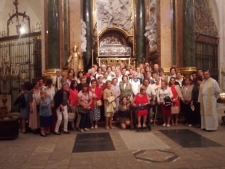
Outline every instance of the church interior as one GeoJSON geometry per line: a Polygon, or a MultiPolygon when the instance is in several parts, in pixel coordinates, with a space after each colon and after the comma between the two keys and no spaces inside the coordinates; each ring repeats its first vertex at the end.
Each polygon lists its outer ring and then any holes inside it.
{"type": "Polygon", "coordinates": [[[62,75],[66,75],[69,69],[73,69],[77,77],[79,71],[88,72],[95,65],[102,66],[102,65],[118,67],[122,64],[131,66],[134,70],[141,64],[147,63],[152,67],[156,64],[164,70],[165,75],[170,75],[172,66],[184,76],[200,70],[205,71],[209,70],[211,77],[217,81],[221,91],[225,91],[225,5],[224,0],[0,0],[0,169],[95,169],[150,168],[169,168],[173,169],[180,168],[224,169],[225,163],[224,159],[225,151],[225,128],[219,124],[225,122],[225,94],[221,94],[222,101],[216,103],[218,130],[214,132],[207,132],[197,128],[182,125],[183,121],[179,119],[180,124],[166,129],[160,125],[152,125],[150,132],[138,132],[131,130],[126,131],[116,127],[111,130],[106,130],[100,122],[98,130],[90,130],[88,134],[80,134],[79,131],[72,130],[69,135],[63,134],[55,136],[53,134],[44,138],[29,133],[25,134],[18,133],[19,125],[18,105],[14,105],[25,83],[41,79],[51,79],[55,83],[57,71],[61,71],[62,75]],[[16,135],[15,139],[9,141],[5,138],[10,137],[10,133],[16,135]],[[9,122],[11,117],[17,120],[9,122]]]}

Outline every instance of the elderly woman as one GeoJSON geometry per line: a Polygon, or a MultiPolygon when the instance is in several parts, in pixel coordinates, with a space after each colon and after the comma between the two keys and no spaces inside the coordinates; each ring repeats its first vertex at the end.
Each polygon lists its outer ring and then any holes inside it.
{"type": "Polygon", "coordinates": [[[173,97],[173,95],[171,89],[167,86],[167,82],[166,81],[162,81],[161,83],[161,87],[158,92],[157,95],[158,104],[160,105],[161,111],[163,118],[163,127],[168,126],[166,127],[170,127],[171,111],[171,105],[167,105],[165,104],[165,100],[163,100],[167,97],[169,97],[171,100],[173,97]]]}
{"type": "Polygon", "coordinates": [[[97,105],[97,102],[101,102],[102,96],[102,92],[101,88],[97,87],[97,82],[95,79],[91,81],[91,88],[90,86],[89,90],[92,94],[92,103],[91,105],[92,109],[90,118],[91,122],[91,127],[92,125],[91,129],[97,129],[98,127],[98,121],[100,120],[101,116],[100,110],[100,106],[97,105]],[[95,121],[95,126],[94,124],[95,121]]]}
{"type": "Polygon", "coordinates": [[[98,67],[97,72],[95,76],[95,77],[97,80],[99,76],[100,76],[104,77],[103,76],[102,68],[100,67],[98,67]]]}
{"type": "Polygon", "coordinates": [[[115,112],[119,111],[118,110],[119,104],[119,99],[121,98],[119,98],[121,93],[120,90],[119,86],[117,85],[118,81],[118,79],[117,78],[113,78],[112,81],[112,86],[111,86],[114,91],[115,95],[116,107],[115,112]]]}
{"type": "Polygon", "coordinates": [[[40,119],[40,123],[41,131],[40,136],[45,137],[49,134],[51,133],[45,128],[47,127],[49,128],[52,124],[52,109],[51,109],[53,106],[51,97],[47,95],[47,91],[46,90],[42,90],[41,92],[40,107],[40,113],[39,111],[40,119]]]}
{"type": "Polygon", "coordinates": [[[112,117],[114,116],[114,112],[116,107],[115,99],[115,95],[114,91],[111,87],[111,81],[107,81],[106,84],[106,88],[103,93],[104,105],[104,109],[106,120],[106,129],[108,130],[109,128],[113,128],[112,125],[112,117]]]}
{"type": "Polygon", "coordinates": [[[62,116],[63,114],[64,122],[64,132],[65,134],[69,134],[70,132],[68,130],[68,110],[69,98],[68,83],[66,82],[64,82],[61,89],[57,91],[54,97],[54,106],[56,110],[57,118],[57,122],[55,127],[55,131],[54,134],[59,135],[59,128],[62,121],[62,116]]]}
{"type": "Polygon", "coordinates": [[[148,95],[146,93],[146,87],[142,86],[140,89],[140,93],[135,96],[133,101],[133,105],[137,110],[136,114],[137,112],[138,123],[137,127],[140,128],[141,128],[141,126],[144,128],[146,127],[146,122],[148,113],[148,109],[150,108],[146,107],[150,104],[150,100],[148,95]],[[141,117],[143,117],[143,124],[141,125],[141,117]]]}
{"type": "Polygon", "coordinates": [[[132,87],[128,80],[128,77],[127,76],[123,76],[122,79],[122,81],[119,86],[120,87],[121,95],[119,96],[124,97],[128,97],[133,96],[133,94],[132,87]]]}
{"type": "Polygon", "coordinates": [[[81,132],[88,131],[90,131],[86,128],[89,120],[90,113],[92,109],[91,107],[92,101],[92,97],[93,97],[91,92],[88,90],[89,86],[88,84],[84,84],[82,87],[82,89],[78,94],[78,102],[80,106],[80,108],[78,108],[78,113],[81,115],[80,126],[80,130],[81,132]],[[85,111],[86,112],[81,113],[81,111],[79,109],[81,109],[85,111]]]}
{"type": "Polygon", "coordinates": [[[120,125],[122,129],[125,129],[131,125],[132,114],[131,113],[130,109],[130,105],[126,97],[123,97],[121,100],[121,104],[119,105],[119,109],[118,113],[120,120],[120,125]]]}

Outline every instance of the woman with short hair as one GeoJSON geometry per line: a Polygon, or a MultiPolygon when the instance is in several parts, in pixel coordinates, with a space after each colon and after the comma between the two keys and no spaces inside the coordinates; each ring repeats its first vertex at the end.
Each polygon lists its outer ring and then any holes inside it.
{"type": "Polygon", "coordinates": [[[100,106],[97,105],[97,102],[101,102],[102,96],[102,92],[101,88],[97,87],[97,79],[96,81],[95,79],[91,81],[91,88],[90,86],[89,90],[92,94],[92,99],[91,108],[92,110],[90,115],[91,125],[91,129],[97,129],[98,127],[98,121],[100,120],[101,116],[100,110],[100,106]],[[95,121],[95,126],[94,124],[95,121]]]}
{"type": "Polygon", "coordinates": [[[107,130],[111,128],[113,128],[112,125],[112,117],[114,116],[114,112],[116,107],[115,99],[115,95],[114,91],[111,87],[111,81],[107,81],[106,84],[106,88],[103,93],[104,105],[104,109],[106,120],[106,128],[107,130]]]}
{"type": "Polygon", "coordinates": [[[60,135],[59,128],[62,121],[62,116],[63,114],[64,122],[64,129],[63,129],[65,134],[69,134],[70,132],[68,130],[68,108],[69,100],[68,102],[69,97],[68,84],[67,82],[64,82],[61,89],[57,91],[54,97],[54,106],[56,110],[57,118],[57,122],[55,128],[54,134],[59,135],[60,135]]]}
{"type": "Polygon", "coordinates": [[[52,109],[51,109],[53,106],[53,102],[50,96],[47,95],[47,91],[46,90],[42,90],[41,92],[40,105],[40,113],[39,111],[40,119],[40,125],[41,129],[40,136],[45,137],[50,134],[50,133],[47,128],[49,128],[52,124],[52,109]]]}
{"type": "Polygon", "coordinates": [[[137,109],[138,109],[136,113],[137,113],[136,116],[137,116],[138,122],[137,127],[139,128],[143,127],[144,129],[146,126],[146,122],[148,114],[149,107],[148,106],[150,105],[150,101],[149,97],[146,93],[146,87],[142,86],[140,89],[140,93],[135,96],[133,102],[133,106],[137,109]],[[143,117],[143,122],[141,126],[141,123],[141,117],[143,117]]]}
{"type": "Polygon", "coordinates": [[[166,127],[170,127],[171,111],[171,105],[169,105],[165,104],[165,99],[166,97],[170,99],[174,98],[173,97],[173,95],[171,89],[167,86],[167,82],[166,81],[162,81],[161,83],[161,87],[158,91],[157,96],[158,104],[160,105],[161,111],[163,118],[163,127],[168,126],[166,127]]]}
{"type": "Polygon", "coordinates": [[[86,111],[86,113],[83,113],[79,112],[79,108],[78,109],[78,113],[80,113],[81,117],[80,124],[80,130],[81,132],[88,131],[87,126],[88,123],[91,110],[92,98],[93,97],[91,92],[87,89],[89,89],[89,86],[86,82],[84,85],[83,83],[82,89],[78,94],[78,102],[81,108],[82,109],[86,111]]]}
{"type": "Polygon", "coordinates": [[[176,80],[175,77],[171,77],[170,80],[169,85],[173,95],[172,100],[173,103],[171,108],[172,120],[172,126],[175,126],[173,125],[177,126],[178,124],[178,115],[180,111],[180,99],[183,99],[183,97],[181,93],[180,86],[175,84],[176,80]]]}
{"type": "Polygon", "coordinates": [[[121,93],[120,97],[128,97],[132,96],[133,98],[133,93],[131,84],[129,83],[128,78],[127,76],[123,76],[122,79],[122,81],[119,86],[120,88],[121,93]]]}

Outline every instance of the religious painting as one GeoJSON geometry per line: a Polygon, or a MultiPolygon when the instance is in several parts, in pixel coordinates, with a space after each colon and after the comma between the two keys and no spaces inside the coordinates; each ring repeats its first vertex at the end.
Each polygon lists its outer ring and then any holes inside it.
{"type": "Polygon", "coordinates": [[[110,27],[117,27],[121,29],[122,29],[130,34],[132,33],[133,23],[132,21],[133,17],[132,8],[133,4],[133,0],[96,0],[94,6],[95,4],[96,18],[95,28],[97,32],[98,33],[99,33],[103,30],[110,27]]]}

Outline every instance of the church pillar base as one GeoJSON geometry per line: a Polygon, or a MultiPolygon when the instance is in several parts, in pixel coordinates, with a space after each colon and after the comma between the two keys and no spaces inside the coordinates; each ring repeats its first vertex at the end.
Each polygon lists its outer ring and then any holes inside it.
{"type": "Polygon", "coordinates": [[[185,75],[187,74],[190,74],[197,71],[197,68],[195,67],[180,67],[182,68],[177,68],[177,72],[178,71],[182,72],[180,73],[185,75]]]}

